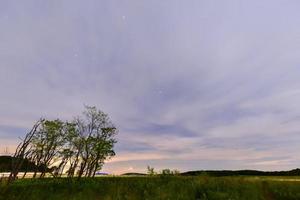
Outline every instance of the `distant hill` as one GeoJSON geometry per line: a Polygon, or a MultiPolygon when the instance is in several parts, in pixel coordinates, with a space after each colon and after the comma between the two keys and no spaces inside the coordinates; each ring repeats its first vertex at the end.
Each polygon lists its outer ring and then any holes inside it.
{"type": "Polygon", "coordinates": [[[186,176],[197,176],[201,175],[216,176],[216,177],[223,176],[241,176],[245,175],[254,176],[299,176],[300,174],[300,169],[297,169],[299,168],[288,171],[267,171],[247,170],[208,170],[194,171],[190,171],[182,173],[181,174],[181,175],[186,176]]]}
{"type": "Polygon", "coordinates": [[[145,176],[148,174],[140,173],[126,173],[122,174],[122,176],[145,176]]]}
{"type": "MultiPolygon", "coordinates": [[[[9,156],[0,156],[0,172],[7,172],[11,171],[12,163],[12,161],[13,157],[9,156]]],[[[28,171],[33,171],[36,167],[37,166],[33,163],[28,161],[29,160],[24,160],[23,165],[21,167],[20,171],[26,171],[24,170],[28,169],[28,171]]]]}
{"type": "MultiPolygon", "coordinates": [[[[216,177],[231,176],[300,176],[300,169],[297,169],[299,168],[288,171],[268,171],[248,170],[205,170],[191,171],[180,173],[181,176],[199,176],[203,175],[216,177]]],[[[148,174],[140,173],[124,173],[123,176],[145,176],[148,174]]]]}

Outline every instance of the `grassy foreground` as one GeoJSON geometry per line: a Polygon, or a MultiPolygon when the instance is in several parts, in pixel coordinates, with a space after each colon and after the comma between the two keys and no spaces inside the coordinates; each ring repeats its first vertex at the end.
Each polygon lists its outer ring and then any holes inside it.
{"type": "Polygon", "coordinates": [[[21,199],[46,199],[72,199],[77,200],[88,199],[111,200],[157,200],[161,199],[178,200],[194,200],[199,199],[203,200],[207,199],[212,200],[216,199],[237,200],[256,200],[263,199],[270,200],[274,199],[291,200],[300,200],[300,182],[292,180],[275,178],[235,177],[101,177],[92,179],[83,179],[79,181],[65,178],[59,179],[50,179],[36,180],[30,179],[22,180],[18,180],[8,187],[4,185],[0,186],[0,200],[21,199]]]}

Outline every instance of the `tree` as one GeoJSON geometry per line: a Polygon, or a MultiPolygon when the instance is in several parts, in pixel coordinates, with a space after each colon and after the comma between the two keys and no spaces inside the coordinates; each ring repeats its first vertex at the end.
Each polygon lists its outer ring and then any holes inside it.
{"type": "Polygon", "coordinates": [[[164,169],[161,171],[161,175],[166,175],[164,176],[168,175],[172,175],[172,171],[169,169],[164,169]]]}
{"type": "Polygon", "coordinates": [[[44,121],[44,119],[40,119],[35,123],[30,132],[27,133],[25,137],[22,141],[17,147],[12,159],[12,169],[10,174],[8,184],[16,179],[20,169],[23,164],[24,160],[25,160],[29,157],[31,150],[31,149],[30,145],[37,131],[40,126],[44,121]]]}
{"type": "Polygon", "coordinates": [[[33,177],[35,178],[38,172],[41,172],[40,178],[43,178],[48,171],[55,177],[61,176],[67,166],[70,167],[66,169],[68,177],[73,177],[76,173],[80,179],[82,176],[91,177],[95,176],[96,172],[102,168],[105,160],[115,155],[113,148],[116,141],[115,136],[117,133],[117,129],[106,114],[95,107],[86,106],[82,118],[78,117],[71,122],[64,122],[58,119],[56,120],[46,120],[42,119],[37,122],[19,145],[12,160],[12,171],[10,175],[10,181],[12,181],[16,178],[20,168],[25,160],[31,163],[34,163],[35,168],[33,177]]]}
{"type": "Polygon", "coordinates": [[[37,167],[36,168],[34,175],[35,178],[37,173],[40,170],[41,172],[40,178],[44,177],[46,173],[52,164],[59,159],[59,152],[64,143],[64,135],[63,131],[64,123],[60,120],[57,119],[52,121],[48,120],[44,120],[38,130],[36,134],[33,136],[31,144],[32,148],[32,158],[35,162],[37,167]]]}
{"type": "Polygon", "coordinates": [[[150,176],[152,176],[156,175],[156,172],[155,172],[153,167],[147,166],[147,174],[150,176]]]}
{"type": "Polygon", "coordinates": [[[109,118],[108,115],[94,107],[89,106],[85,106],[85,110],[83,113],[84,118],[80,118],[78,117],[75,121],[79,135],[79,137],[83,145],[79,148],[82,148],[80,152],[80,159],[81,161],[79,165],[78,178],[85,176],[90,177],[95,175],[96,171],[101,169],[106,159],[111,157],[115,155],[113,148],[116,141],[114,137],[117,133],[117,128],[113,124],[109,118]]]}
{"type": "Polygon", "coordinates": [[[160,174],[160,175],[165,176],[180,175],[180,174],[179,170],[174,169],[176,170],[164,169],[163,169],[160,174]]]}
{"type": "Polygon", "coordinates": [[[56,165],[53,175],[56,177],[58,176],[60,177],[64,171],[65,168],[68,163],[70,163],[70,168],[74,167],[73,166],[73,158],[76,154],[76,149],[77,143],[75,142],[78,137],[77,131],[75,127],[76,127],[76,124],[72,123],[66,122],[63,127],[63,133],[64,131],[63,138],[64,143],[62,146],[59,152],[58,152],[60,160],[60,162],[57,167],[56,165]]]}

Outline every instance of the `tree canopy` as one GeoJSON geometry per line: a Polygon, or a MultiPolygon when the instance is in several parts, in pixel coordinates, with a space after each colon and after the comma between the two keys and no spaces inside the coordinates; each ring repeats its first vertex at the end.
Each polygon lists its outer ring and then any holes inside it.
{"type": "Polygon", "coordinates": [[[23,140],[18,146],[12,160],[12,167],[10,179],[14,180],[21,169],[24,170],[25,165],[24,160],[31,164],[27,168],[25,167],[25,173],[34,166],[34,176],[35,178],[40,171],[39,177],[42,178],[51,168],[51,174],[55,177],[59,177],[65,172],[69,178],[76,176],[79,178],[83,176],[87,177],[91,177],[95,176],[96,172],[102,168],[105,160],[115,155],[113,148],[116,141],[115,137],[118,131],[114,124],[112,123],[107,114],[93,106],[85,106],[85,110],[82,115],[75,118],[71,121],[63,121],[59,119],[51,120],[42,119],[38,120],[29,133],[27,133],[23,140]]]}

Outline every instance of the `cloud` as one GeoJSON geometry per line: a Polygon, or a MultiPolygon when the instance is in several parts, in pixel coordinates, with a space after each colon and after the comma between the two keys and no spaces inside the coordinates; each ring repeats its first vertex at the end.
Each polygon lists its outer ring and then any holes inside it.
{"type": "Polygon", "coordinates": [[[202,165],[212,169],[216,166],[227,168],[239,168],[250,167],[268,169],[276,169],[276,164],[283,168],[297,167],[298,162],[296,154],[298,150],[298,120],[300,113],[297,105],[299,101],[299,53],[300,46],[298,1],[258,1],[244,2],[231,0],[227,2],[213,1],[127,1],[123,2],[109,1],[66,1],[48,1],[41,4],[31,1],[24,3],[0,2],[0,25],[0,82],[0,136],[1,144],[16,144],[14,138],[25,134],[39,117],[70,119],[81,113],[84,104],[95,105],[109,114],[119,129],[116,161],[109,164],[112,169],[140,169],[147,165],[148,159],[162,168],[164,164],[174,168],[197,169],[202,165]],[[275,151],[278,158],[267,160],[275,151]],[[182,165],[183,160],[191,166],[182,165]],[[253,159],[257,164],[251,165],[253,159]],[[119,166],[113,168],[113,163],[119,166]]]}

